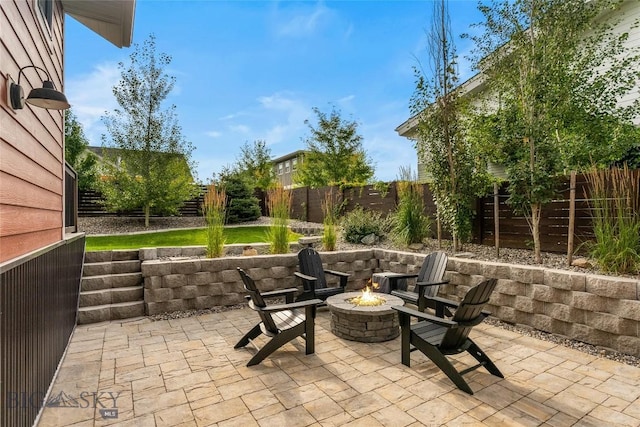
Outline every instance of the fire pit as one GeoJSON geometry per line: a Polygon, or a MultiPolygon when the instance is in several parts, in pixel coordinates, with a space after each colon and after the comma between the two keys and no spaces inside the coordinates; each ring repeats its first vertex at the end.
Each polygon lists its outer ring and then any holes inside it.
{"type": "Polygon", "coordinates": [[[334,335],[345,339],[363,342],[379,342],[386,341],[396,338],[399,334],[399,323],[396,311],[390,308],[394,306],[403,305],[403,300],[391,295],[374,293],[366,290],[362,292],[349,292],[332,296],[325,300],[331,313],[331,328],[334,335]]]}

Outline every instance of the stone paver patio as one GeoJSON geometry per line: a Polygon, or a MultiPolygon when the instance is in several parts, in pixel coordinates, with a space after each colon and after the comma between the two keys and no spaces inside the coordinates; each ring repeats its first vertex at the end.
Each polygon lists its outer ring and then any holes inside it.
{"type": "MultiPolygon", "coordinates": [[[[456,389],[446,376],[419,352],[412,353],[412,368],[400,364],[400,338],[383,343],[365,344],[336,338],[330,331],[328,309],[319,309],[316,325],[316,354],[305,356],[303,342],[299,339],[285,346],[258,366],[246,368],[254,348],[234,350],[233,345],[259,318],[253,311],[244,309],[181,319],[154,322],[146,318],[130,321],[78,326],[50,395],[61,399],[68,407],[46,407],[40,419],[39,426],[278,426],[464,426],[483,425],[518,426],[592,426],[613,425],[640,426],[640,369],[485,324],[476,327],[470,335],[489,355],[505,375],[505,379],[494,377],[481,368],[465,377],[476,394],[470,396],[456,389]]],[[[459,370],[475,361],[467,354],[453,357],[459,370]]]]}

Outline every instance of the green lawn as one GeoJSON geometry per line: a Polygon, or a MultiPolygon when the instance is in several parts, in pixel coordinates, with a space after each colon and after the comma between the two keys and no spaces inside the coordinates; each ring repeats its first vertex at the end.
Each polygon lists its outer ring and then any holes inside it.
{"type": "MultiPolygon", "coordinates": [[[[126,235],[91,236],[86,237],[86,251],[129,249],[138,249],[144,247],[168,247],[191,246],[206,246],[206,228],[177,230],[126,235]]],[[[224,231],[227,244],[247,244],[268,242],[267,235],[269,227],[263,226],[248,226],[246,227],[226,227],[224,231]]],[[[301,234],[290,232],[289,241],[297,241],[301,234]]]]}

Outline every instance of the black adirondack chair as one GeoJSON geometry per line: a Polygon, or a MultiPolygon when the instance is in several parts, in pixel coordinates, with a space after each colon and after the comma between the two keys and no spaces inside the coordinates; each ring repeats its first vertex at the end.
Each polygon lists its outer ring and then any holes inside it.
{"type": "Polygon", "coordinates": [[[303,337],[306,341],[306,355],[314,353],[314,342],[316,307],[323,301],[316,299],[309,300],[302,302],[293,302],[293,297],[298,288],[292,288],[276,291],[260,293],[252,278],[245,273],[241,268],[237,268],[249,297],[249,307],[258,312],[261,321],[248,332],[243,337],[234,347],[235,349],[243,347],[260,335],[264,334],[271,338],[250,360],[246,366],[250,366],[258,364],[276,350],[297,337],[303,337]],[[264,298],[283,297],[284,295],[286,303],[282,304],[267,305],[264,298]]]}
{"type": "Polygon", "coordinates": [[[401,330],[401,357],[403,365],[410,366],[410,351],[419,350],[439,367],[454,383],[458,388],[469,394],[474,393],[461,375],[468,373],[483,365],[493,375],[504,378],[504,376],[490,359],[469,337],[471,329],[482,322],[490,313],[482,310],[484,306],[488,301],[496,285],[497,279],[488,279],[470,289],[459,304],[442,298],[432,298],[436,303],[436,316],[401,306],[396,306],[392,308],[398,311],[401,330]],[[479,364],[458,372],[445,356],[461,353],[465,350],[477,360],[479,364]],[[451,319],[443,318],[445,308],[456,309],[451,319]],[[417,318],[419,322],[411,324],[411,317],[417,318]]]}
{"type": "Polygon", "coordinates": [[[297,301],[303,301],[309,299],[318,298],[324,301],[329,297],[344,292],[350,274],[332,270],[324,269],[320,255],[314,248],[304,248],[298,253],[299,267],[300,272],[293,273],[302,280],[304,291],[298,296],[297,301]],[[326,274],[338,277],[339,281],[339,285],[334,287],[328,287],[326,274]]]}
{"type": "Polygon", "coordinates": [[[436,296],[440,285],[446,284],[450,281],[443,279],[447,264],[448,258],[444,252],[433,252],[426,256],[418,274],[400,274],[389,277],[391,294],[400,298],[406,302],[418,306],[419,311],[424,311],[427,307],[435,309],[435,303],[429,299],[436,296]],[[417,278],[413,291],[406,290],[406,280],[402,281],[400,279],[417,278]],[[398,289],[401,282],[404,283],[405,289],[398,289]]]}

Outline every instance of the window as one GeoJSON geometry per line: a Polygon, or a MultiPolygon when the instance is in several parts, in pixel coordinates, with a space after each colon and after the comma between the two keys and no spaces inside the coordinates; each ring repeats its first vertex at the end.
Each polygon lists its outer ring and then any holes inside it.
{"type": "Polygon", "coordinates": [[[53,0],[37,0],[38,7],[42,16],[43,20],[47,23],[49,30],[50,30],[52,26],[53,12],[53,0]]]}
{"type": "Polygon", "coordinates": [[[290,161],[286,161],[285,164],[285,173],[290,173],[290,161]]]}
{"type": "Polygon", "coordinates": [[[292,170],[295,171],[297,170],[297,159],[293,159],[292,162],[292,170]]]}
{"type": "Polygon", "coordinates": [[[280,163],[278,165],[278,175],[282,175],[283,173],[283,165],[284,164],[280,163]]]}

